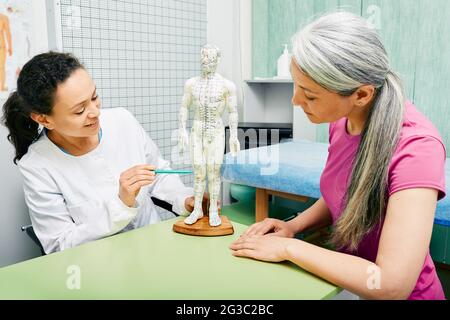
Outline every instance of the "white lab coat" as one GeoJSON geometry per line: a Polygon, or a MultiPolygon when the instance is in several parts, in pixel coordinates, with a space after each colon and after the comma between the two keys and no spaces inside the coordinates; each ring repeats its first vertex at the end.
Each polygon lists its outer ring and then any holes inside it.
{"type": "Polygon", "coordinates": [[[46,253],[62,250],[124,231],[159,222],[160,218],[151,199],[151,195],[171,203],[174,211],[182,215],[187,214],[183,204],[186,198],[193,195],[193,190],[184,186],[178,175],[158,175],[154,183],[141,189],[136,199],[136,208],[130,208],[123,203],[118,196],[120,174],[135,165],[142,164],[153,164],[159,169],[169,169],[169,162],[163,159],[157,147],[131,113],[123,108],[101,110],[100,121],[102,132],[102,138],[96,149],[82,156],[72,156],[65,153],[49,140],[46,134],[42,134],[38,140],[30,146],[28,151],[19,162],[19,167],[24,179],[24,192],[34,230],[46,253]]]}

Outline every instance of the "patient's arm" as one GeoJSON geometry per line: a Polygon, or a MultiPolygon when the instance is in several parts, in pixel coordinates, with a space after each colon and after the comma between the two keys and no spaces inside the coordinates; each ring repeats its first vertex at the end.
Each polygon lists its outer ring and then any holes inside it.
{"type": "Polygon", "coordinates": [[[330,212],[322,196],[316,203],[300,214],[294,219],[288,222],[288,223],[295,232],[298,233],[310,230],[316,230],[331,225],[332,221],[330,212]]]}
{"type": "Polygon", "coordinates": [[[305,231],[318,229],[330,225],[332,221],[330,212],[322,197],[317,202],[294,219],[288,222],[281,220],[271,218],[267,218],[260,222],[255,223],[244,232],[243,236],[253,236],[269,234],[280,237],[292,238],[297,234],[305,231]]]}

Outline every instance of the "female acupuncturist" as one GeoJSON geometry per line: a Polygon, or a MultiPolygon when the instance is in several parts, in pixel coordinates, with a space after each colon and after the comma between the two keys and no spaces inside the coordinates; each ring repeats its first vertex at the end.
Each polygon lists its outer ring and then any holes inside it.
{"type": "Polygon", "coordinates": [[[68,54],[51,52],[35,56],[23,68],[19,76],[17,91],[12,94],[4,105],[4,121],[9,130],[9,140],[13,143],[16,153],[14,160],[23,175],[25,197],[34,230],[46,253],[50,253],[79,245],[83,243],[160,221],[159,216],[151,199],[151,195],[171,203],[175,212],[182,214],[193,209],[193,190],[184,186],[178,175],[155,174],[154,169],[169,169],[169,162],[162,159],[157,147],[131,113],[124,108],[100,109],[100,101],[93,81],[85,69],[76,58],[68,54]],[[39,124],[45,129],[39,131],[39,124]]]}
{"type": "Polygon", "coordinates": [[[438,132],[429,120],[405,99],[402,82],[391,69],[386,52],[375,30],[369,27],[363,18],[349,13],[339,12],[324,16],[304,28],[294,37],[291,70],[295,85],[293,104],[301,107],[312,123],[329,123],[329,152],[326,166],[322,174],[320,184],[322,197],[310,208],[289,222],[268,219],[253,225],[231,245],[232,253],[236,256],[275,262],[289,260],[304,269],[364,298],[375,299],[444,299],[444,294],[429,252],[429,247],[437,201],[445,196],[444,179],[445,149],[438,132]],[[332,251],[293,238],[296,233],[333,224],[332,242],[338,251],[332,251]]]}

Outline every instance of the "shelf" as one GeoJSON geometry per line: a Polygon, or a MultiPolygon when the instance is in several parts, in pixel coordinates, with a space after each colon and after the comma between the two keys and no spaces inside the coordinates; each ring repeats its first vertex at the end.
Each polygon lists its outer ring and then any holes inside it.
{"type": "Polygon", "coordinates": [[[291,101],[294,87],[292,79],[262,78],[244,80],[244,116],[245,122],[274,123],[293,123],[293,110],[291,101]]]}
{"type": "Polygon", "coordinates": [[[285,83],[292,84],[294,80],[290,79],[279,79],[269,78],[265,78],[263,79],[254,79],[246,80],[243,82],[250,84],[266,84],[264,83],[270,84],[285,83]]]}

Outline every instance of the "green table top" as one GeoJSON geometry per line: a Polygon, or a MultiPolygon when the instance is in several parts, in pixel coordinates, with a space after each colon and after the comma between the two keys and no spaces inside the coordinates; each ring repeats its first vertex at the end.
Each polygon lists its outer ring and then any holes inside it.
{"type": "Polygon", "coordinates": [[[196,237],[174,233],[172,227],[174,219],[85,244],[71,249],[30,260],[0,269],[0,299],[161,299],[186,300],[190,299],[215,300],[234,300],[323,299],[330,298],[338,293],[340,289],[290,263],[270,263],[234,257],[228,248],[229,244],[241,234],[247,227],[233,222],[235,232],[232,236],[216,237],[196,237]],[[80,270],[80,289],[69,289],[67,285],[74,277],[74,270],[80,270]]]}

